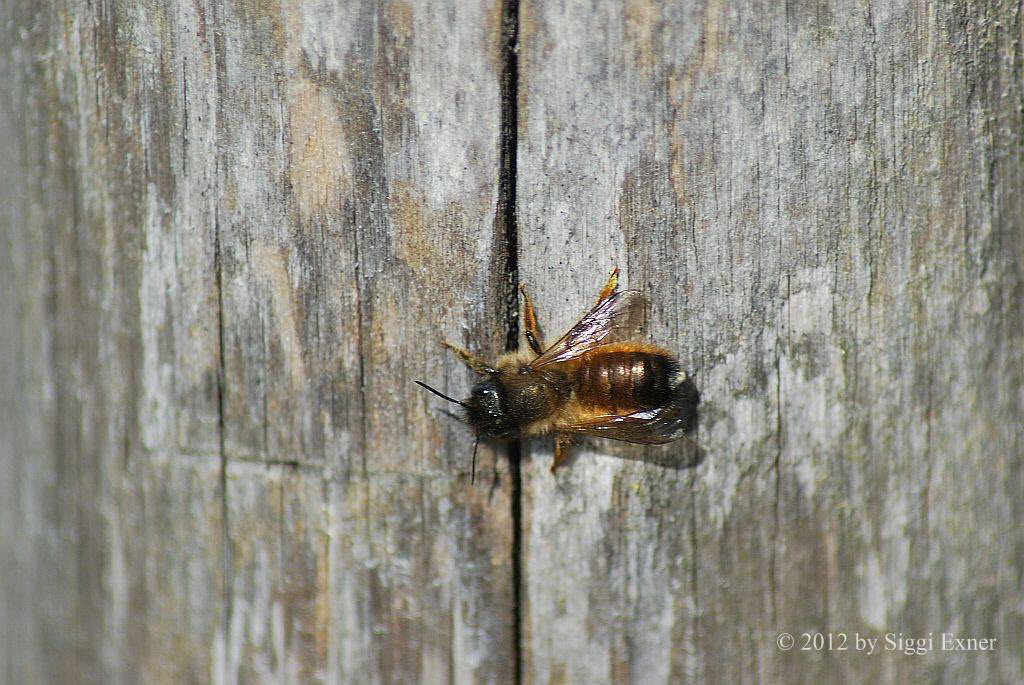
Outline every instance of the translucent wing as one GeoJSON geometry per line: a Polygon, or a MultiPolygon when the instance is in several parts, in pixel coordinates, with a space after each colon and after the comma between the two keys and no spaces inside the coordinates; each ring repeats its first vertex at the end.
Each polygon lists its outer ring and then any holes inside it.
{"type": "Polygon", "coordinates": [[[590,310],[564,335],[531,363],[531,368],[538,368],[547,364],[567,361],[578,357],[594,347],[616,340],[637,335],[642,327],[644,310],[646,301],[641,292],[633,290],[616,291],[606,298],[601,300],[590,310]]]}
{"type": "Polygon", "coordinates": [[[674,405],[653,409],[648,409],[625,415],[603,415],[583,423],[562,426],[558,426],[558,430],[640,444],[663,444],[672,442],[684,436],[691,428],[691,417],[684,409],[674,405]]]}

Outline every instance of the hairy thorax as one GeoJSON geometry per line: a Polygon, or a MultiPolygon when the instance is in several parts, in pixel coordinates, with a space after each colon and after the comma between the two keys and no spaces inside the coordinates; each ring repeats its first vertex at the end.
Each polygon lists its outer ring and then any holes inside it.
{"type": "Polygon", "coordinates": [[[544,420],[554,415],[572,397],[573,385],[569,377],[562,370],[555,368],[531,369],[529,365],[530,356],[520,353],[511,353],[500,358],[496,367],[500,373],[500,383],[504,390],[505,407],[510,416],[521,426],[544,420]]]}

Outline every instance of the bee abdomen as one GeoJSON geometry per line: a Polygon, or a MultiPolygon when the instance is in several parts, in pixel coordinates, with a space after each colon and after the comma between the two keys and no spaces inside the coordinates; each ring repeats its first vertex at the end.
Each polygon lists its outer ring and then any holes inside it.
{"type": "Polygon", "coordinates": [[[598,349],[582,358],[576,376],[576,390],[579,401],[588,406],[606,408],[610,413],[662,407],[672,399],[672,384],[678,371],[678,365],[670,356],[651,352],[620,349],[605,352],[598,349]]]}

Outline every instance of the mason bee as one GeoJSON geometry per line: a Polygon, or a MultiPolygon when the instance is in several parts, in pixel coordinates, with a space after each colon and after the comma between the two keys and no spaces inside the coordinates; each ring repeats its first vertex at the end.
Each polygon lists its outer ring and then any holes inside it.
{"type": "MultiPolygon", "coordinates": [[[[651,345],[624,339],[635,333],[633,327],[646,302],[637,290],[618,290],[618,268],[612,271],[594,306],[554,344],[544,347],[532,303],[522,287],[525,336],[529,349],[503,354],[493,366],[448,343],[441,342],[481,377],[465,401],[456,400],[421,382],[415,383],[464,409],[466,421],[480,437],[498,439],[555,434],[552,473],[565,459],[572,436],[591,436],[638,444],[657,445],[676,441],[695,428],[699,394],[670,351],[651,345]]],[[[473,475],[475,480],[476,445],[473,454],[473,475]]]]}

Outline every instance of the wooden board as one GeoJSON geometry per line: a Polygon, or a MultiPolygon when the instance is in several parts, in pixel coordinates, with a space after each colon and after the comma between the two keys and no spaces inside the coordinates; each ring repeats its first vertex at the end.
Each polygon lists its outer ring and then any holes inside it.
{"type": "Polygon", "coordinates": [[[1024,680],[1024,439],[1024,239],[1022,13],[1014,2],[964,6],[896,2],[839,5],[612,2],[306,2],[156,3],[0,1],[0,442],[0,679],[12,682],[777,682],[837,680],[1012,682],[1024,680]],[[473,375],[436,344],[443,337],[491,359],[507,344],[511,284],[528,286],[550,341],[573,324],[617,264],[627,285],[649,294],[648,338],[674,350],[702,393],[699,466],[676,470],[616,456],[618,445],[589,442],[553,477],[547,440],[524,443],[521,475],[494,445],[481,445],[476,487],[468,483],[473,437],[417,379],[462,398],[473,375]],[[878,637],[880,654],[802,649],[804,632],[878,637]],[[994,652],[942,652],[941,633],[998,640],[994,652]],[[883,649],[885,633],[936,640],[924,656],[883,649]],[[779,632],[795,636],[793,651],[777,648],[779,632]]]}
{"type": "Polygon", "coordinates": [[[3,102],[5,202],[4,381],[26,388],[23,397],[9,396],[3,463],[12,475],[2,495],[5,520],[4,607],[26,617],[23,631],[6,618],[1,674],[15,680],[234,681],[239,678],[368,682],[460,680],[503,681],[515,660],[509,480],[492,449],[480,449],[484,487],[468,484],[472,436],[438,410],[438,402],[411,383],[420,377],[455,395],[466,392],[470,374],[437,346],[440,338],[501,349],[506,336],[506,231],[497,211],[500,138],[501,8],[497,2],[416,4],[252,3],[71,3],[5,3],[1,73],[12,87],[3,102]]]}
{"type": "Polygon", "coordinates": [[[675,350],[703,394],[698,436],[707,460],[693,471],[671,471],[582,449],[570,467],[551,477],[549,444],[532,445],[524,472],[525,664],[529,682],[686,682],[915,680],[943,674],[955,680],[1018,680],[1022,675],[1021,537],[1016,522],[1021,507],[1024,244],[1021,238],[1020,12],[1012,3],[969,9],[898,2],[851,5],[606,2],[584,10],[573,2],[522,2],[518,206],[521,281],[529,285],[553,340],[590,304],[609,268],[622,267],[625,284],[650,294],[650,338],[675,350]],[[780,651],[775,636],[782,631],[919,636],[943,631],[1001,640],[996,653],[932,653],[927,656],[780,651]]]}

